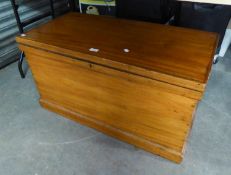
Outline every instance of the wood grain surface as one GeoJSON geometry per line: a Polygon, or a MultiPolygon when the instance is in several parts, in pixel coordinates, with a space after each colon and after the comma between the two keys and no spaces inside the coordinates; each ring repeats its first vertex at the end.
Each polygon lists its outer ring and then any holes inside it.
{"type": "Polygon", "coordinates": [[[198,101],[202,98],[210,72],[213,55],[215,51],[218,38],[216,34],[199,31],[141,22],[124,20],[107,17],[92,16],[70,13],[29,32],[23,37],[17,37],[20,49],[25,52],[40,94],[40,104],[45,108],[117,138],[178,163],[182,161],[187,140],[193,121],[194,114],[198,101]],[[99,49],[99,52],[90,52],[90,48],[99,49]],[[130,52],[123,52],[127,48],[130,52]]]}
{"type": "Polygon", "coordinates": [[[86,121],[83,123],[93,122],[96,129],[102,125],[106,128],[111,128],[106,130],[103,129],[99,130],[113,136],[111,132],[117,131],[123,135],[127,135],[128,142],[138,146],[148,151],[158,154],[176,162],[180,162],[183,157],[183,148],[189,132],[193,117],[193,113],[198,100],[182,96],[176,89],[172,89],[171,84],[167,84],[135,75],[105,68],[94,64],[76,60],[71,60],[66,57],[43,51],[41,51],[23,46],[22,49],[26,51],[27,57],[40,93],[42,106],[70,118],[78,121],[84,117],[86,121]],[[153,148],[150,149],[151,144],[153,148]]]}
{"type": "Polygon", "coordinates": [[[77,57],[79,52],[80,53],[86,54],[122,63],[131,66],[136,66],[151,71],[155,71],[182,78],[195,81],[199,83],[206,83],[211,66],[217,41],[217,34],[194,30],[143,22],[125,20],[108,17],[96,16],[74,13],[70,13],[33,30],[26,34],[26,37],[17,38],[18,43],[30,44],[30,41],[34,41],[33,46],[55,51],[59,48],[64,53],[68,55],[73,51],[77,57]],[[90,47],[99,49],[99,52],[89,52],[90,47]],[[123,49],[129,49],[130,53],[125,53],[123,49]]]}

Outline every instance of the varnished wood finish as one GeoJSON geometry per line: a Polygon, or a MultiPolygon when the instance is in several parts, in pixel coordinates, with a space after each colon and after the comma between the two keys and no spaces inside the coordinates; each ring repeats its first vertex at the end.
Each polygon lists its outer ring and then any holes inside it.
{"type": "Polygon", "coordinates": [[[165,157],[178,162],[183,158],[183,147],[189,131],[192,120],[193,113],[197,100],[185,97],[178,94],[179,90],[170,88],[172,85],[149,79],[143,77],[114,70],[90,63],[77,60],[71,60],[66,57],[22,46],[21,48],[27,53],[27,57],[38,87],[41,97],[41,102],[42,106],[49,109],[81,122],[84,116],[83,124],[92,123],[88,125],[107,133],[108,134],[120,138],[124,135],[129,138],[128,142],[165,157]],[[119,136],[113,134],[117,131],[119,136]],[[143,146],[140,142],[145,143],[143,146]]]}
{"type": "Polygon", "coordinates": [[[105,17],[99,17],[75,14],[69,14],[28,33],[26,37],[18,37],[17,40],[20,44],[20,49],[25,52],[38,88],[41,97],[40,102],[43,107],[110,135],[176,162],[180,162],[183,158],[184,148],[192,123],[194,110],[203,93],[211,66],[212,56],[218,38],[215,34],[139,22],[133,22],[105,17]],[[101,49],[98,53],[92,53],[87,50],[92,47],[101,49]],[[130,48],[130,53],[123,53],[122,48],[130,48]],[[193,60],[193,53],[198,55],[200,60],[193,60]],[[198,41],[194,40],[190,34],[197,36],[198,41]],[[89,28],[92,22],[96,28],[89,28]],[[171,32],[175,32],[179,39],[174,36],[171,32]],[[187,58],[183,59],[184,54],[189,54],[187,58]],[[188,50],[183,46],[192,46],[188,50]],[[140,47],[134,42],[140,42],[140,47]],[[104,26],[106,30],[102,32],[104,26]],[[191,42],[187,44],[186,40],[191,42]],[[167,41],[172,43],[171,46],[167,41]]]}
{"type": "MultiPolygon", "coordinates": [[[[135,21],[137,22],[107,17],[86,15],[75,13],[70,13],[51,22],[41,27],[34,29],[27,34],[26,41],[36,41],[33,46],[50,50],[57,51],[56,48],[63,49],[61,53],[69,54],[69,52],[74,52],[77,56],[80,53],[96,56],[118,62],[128,65],[140,67],[148,70],[152,70],[171,75],[184,78],[190,80],[194,80],[200,83],[205,83],[208,77],[208,73],[211,66],[211,60],[214,54],[214,49],[216,46],[216,41],[217,35],[213,33],[209,33],[190,29],[185,29],[154,24],[135,21]],[[97,48],[101,50],[97,53],[89,52],[89,48],[97,48]],[[130,49],[130,53],[123,53],[124,48],[130,49]]],[[[22,42],[26,39],[18,38],[18,42],[22,42]]]]}

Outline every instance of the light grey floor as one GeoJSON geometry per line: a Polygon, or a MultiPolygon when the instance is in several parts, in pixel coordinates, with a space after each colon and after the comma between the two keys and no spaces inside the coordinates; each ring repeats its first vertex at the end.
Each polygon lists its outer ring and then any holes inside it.
{"type": "Polygon", "coordinates": [[[189,138],[184,161],[179,165],[136,148],[135,147],[104,135],[92,129],[80,125],[53,113],[45,110],[40,107],[38,103],[38,96],[30,71],[24,80],[20,79],[17,69],[17,64],[14,64],[0,71],[0,175],[216,175],[231,175],[231,51],[229,51],[225,58],[212,68],[213,69],[206,93],[197,110],[193,128],[189,138]]]}

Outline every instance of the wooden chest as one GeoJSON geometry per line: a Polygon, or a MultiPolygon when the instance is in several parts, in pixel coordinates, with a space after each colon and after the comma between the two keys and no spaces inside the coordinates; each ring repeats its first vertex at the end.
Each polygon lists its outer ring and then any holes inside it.
{"type": "Polygon", "coordinates": [[[40,104],[45,108],[100,131],[153,153],[179,163],[183,159],[184,148],[193,120],[193,116],[198,102],[202,97],[208,78],[218,38],[216,34],[193,30],[149,23],[116,19],[112,17],[92,16],[75,13],[70,13],[29,32],[23,37],[17,37],[20,49],[25,52],[41,97],[40,104]]]}

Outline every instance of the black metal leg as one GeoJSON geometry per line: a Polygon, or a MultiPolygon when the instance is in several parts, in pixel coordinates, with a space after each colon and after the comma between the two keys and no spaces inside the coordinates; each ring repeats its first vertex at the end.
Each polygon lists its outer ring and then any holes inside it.
{"type": "Polygon", "coordinates": [[[21,78],[25,78],[25,74],[22,68],[22,65],[25,55],[23,51],[20,53],[20,57],[18,61],[18,69],[20,73],[21,77],[21,78]]]}
{"type": "MultiPolygon", "coordinates": [[[[18,3],[17,5],[16,0],[10,0],[16,20],[18,28],[19,28],[19,33],[22,34],[24,33],[24,27],[41,19],[51,15],[53,19],[54,17],[55,19],[54,5],[53,0],[49,0],[50,4],[50,12],[40,15],[29,20],[23,21],[23,23],[20,19],[18,11],[18,3]]],[[[20,55],[18,62],[18,69],[20,73],[21,77],[21,78],[25,78],[25,74],[22,67],[23,61],[25,56],[24,52],[21,52],[20,55]]],[[[71,4],[73,9],[75,7],[74,0],[73,0],[71,4]]]]}
{"type": "Polygon", "coordinates": [[[16,0],[11,0],[11,2],[14,14],[16,19],[17,25],[19,29],[19,31],[22,35],[23,31],[23,27],[18,13],[18,6],[15,1],[16,0]]]}

